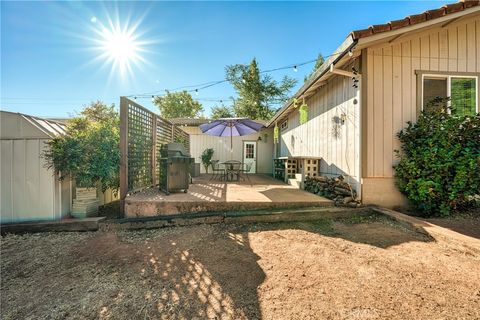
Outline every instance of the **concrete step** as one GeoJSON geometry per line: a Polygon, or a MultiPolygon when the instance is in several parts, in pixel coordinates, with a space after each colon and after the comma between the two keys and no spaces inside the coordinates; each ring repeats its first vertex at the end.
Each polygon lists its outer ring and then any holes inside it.
{"type": "Polygon", "coordinates": [[[310,207],[310,208],[271,210],[263,210],[227,212],[219,212],[190,214],[183,214],[167,216],[144,217],[138,218],[128,218],[116,220],[110,220],[100,223],[100,230],[105,231],[127,229],[150,229],[166,227],[218,223],[243,223],[266,222],[276,222],[299,221],[317,220],[323,218],[329,218],[334,219],[351,217],[352,215],[363,214],[369,214],[369,209],[363,208],[326,207],[310,207]]]}

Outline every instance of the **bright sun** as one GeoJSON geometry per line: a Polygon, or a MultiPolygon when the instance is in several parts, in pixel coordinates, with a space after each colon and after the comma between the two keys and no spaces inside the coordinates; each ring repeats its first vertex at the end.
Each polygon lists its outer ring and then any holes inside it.
{"type": "Polygon", "coordinates": [[[96,44],[95,51],[99,53],[96,60],[102,60],[104,66],[110,66],[110,77],[119,76],[123,79],[133,75],[133,65],[140,67],[140,63],[147,63],[141,54],[145,51],[144,47],[148,42],[140,40],[137,32],[138,23],[130,26],[126,23],[123,27],[118,23],[114,23],[110,18],[106,25],[103,25],[96,19],[91,18],[91,22],[96,25],[95,32],[97,36],[94,40],[96,44]]]}
{"type": "Polygon", "coordinates": [[[105,28],[102,33],[102,46],[105,51],[108,55],[109,59],[119,66],[124,66],[129,63],[138,58],[139,50],[138,44],[136,42],[134,37],[128,31],[126,32],[118,29],[110,30],[105,28]]]}

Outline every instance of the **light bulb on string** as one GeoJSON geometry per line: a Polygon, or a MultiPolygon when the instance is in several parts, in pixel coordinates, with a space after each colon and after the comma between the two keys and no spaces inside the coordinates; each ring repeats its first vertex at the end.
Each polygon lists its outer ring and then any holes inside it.
{"type": "Polygon", "coordinates": [[[198,97],[199,94],[198,89],[195,89],[195,93],[198,97]]]}
{"type": "Polygon", "coordinates": [[[294,72],[297,72],[298,70],[296,64],[293,69],[294,72]]]}
{"type": "Polygon", "coordinates": [[[152,97],[152,103],[155,102],[155,98],[153,94],[152,97]]]}

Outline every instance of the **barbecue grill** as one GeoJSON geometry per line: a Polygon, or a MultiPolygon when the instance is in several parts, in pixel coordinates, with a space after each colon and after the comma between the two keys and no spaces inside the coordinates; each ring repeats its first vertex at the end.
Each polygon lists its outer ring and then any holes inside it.
{"type": "Polygon", "coordinates": [[[164,191],[167,195],[171,192],[180,191],[187,192],[190,178],[189,176],[191,164],[195,161],[186,150],[182,144],[178,143],[163,144],[160,150],[161,157],[159,162],[160,168],[160,189],[164,191]]]}

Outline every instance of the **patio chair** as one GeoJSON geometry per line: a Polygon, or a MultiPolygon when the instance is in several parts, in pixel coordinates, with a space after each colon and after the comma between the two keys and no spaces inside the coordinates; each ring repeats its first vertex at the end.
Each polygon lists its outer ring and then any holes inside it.
{"type": "Polygon", "coordinates": [[[211,162],[212,172],[212,176],[210,180],[215,179],[218,177],[223,178],[225,178],[226,172],[227,171],[223,168],[220,168],[219,160],[212,160],[211,162]]]}
{"type": "Polygon", "coordinates": [[[249,181],[250,185],[252,185],[251,181],[249,177],[249,173],[251,169],[252,164],[248,163],[245,163],[243,168],[240,171],[242,175],[243,176],[241,177],[246,176],[248,181],[249,181]]]}

